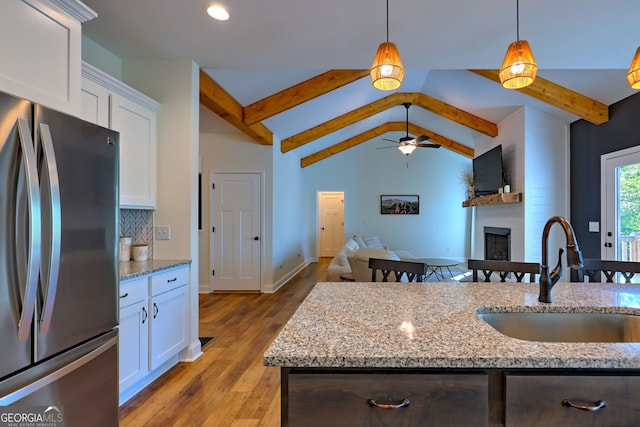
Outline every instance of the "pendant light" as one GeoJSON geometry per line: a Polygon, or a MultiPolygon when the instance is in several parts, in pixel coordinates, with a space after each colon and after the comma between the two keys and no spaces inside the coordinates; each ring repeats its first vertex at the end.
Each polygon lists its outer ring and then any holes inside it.
{"type": "Polygon", "coordinates": [[[640,89],[640,47],[638,47],[627,74],[627,79],[630,85],[634,89],[640,89]]]}
{"type": "Polygon", "coordinates": [[[386,30],[387,37],[386,41],[380,44],[373,61],[370,71],[371,80],[374,87],[380,90],[393,90],[399,88],[402,83],[404,75],[404,68],[397,48],[394,43],[389,42],[389,1],[387,0],[387,15],[386,30]]]}
{"type": "Polygon", "coordinates": [[[538,67],[528,42],[519,38],[519,0],[516,0],[516,12],[517,40],[509,45],[506,54],[499,72],[500,81],[504,88],[511,89],[517,89],[525,87],[531,84],[535,79],[538,67]]]}

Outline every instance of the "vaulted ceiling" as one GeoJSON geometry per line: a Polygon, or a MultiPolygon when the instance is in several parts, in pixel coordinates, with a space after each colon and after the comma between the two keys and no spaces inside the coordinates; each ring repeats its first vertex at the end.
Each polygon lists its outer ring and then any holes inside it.
{"type": "Polygon", "coordinates": [[[397,44],[407,70],[402,88],[391,93],[374,90],[366,73],[378,44],[385,39],[385,1],[379,0],[324,1],[280,0],[261,1],[237,0],[226,2],[232,19],[224,23],[211,20],[204,12],[207,4],[200,0],[149,0],[100,2],[91,0],[86,3],[98,13],[98,18],[84,25],[86,35],[121,58],[190,59],[201,67],[200,102],[259,144],[272,144],[275,136],[282,151],[298,154],[303,168],[359,144],[388,145],[381,137],[396,139],[404,135],[404,101],[413,103],[409,113],[410,134],[426,134],[435,142],[462,155],[472,157],[475,140],[482,135],[496,136],[498,123],[522,105],[530,105],[568,123],[581,118],[599,124],[607,121],[609,105],[634,93],[626,84],[625,73],[640,39],[637,18],[640,8],[636,0],[618,0],[606,3],[594,0],[520,0],[520,36],[530,42],[541,70],[535,84],[521,91],[505,90],[494,80],[507,45],[515,39],[515,0],[455,0],[430,4],[420,0],[390,0],[390,40],[397,44]]]}

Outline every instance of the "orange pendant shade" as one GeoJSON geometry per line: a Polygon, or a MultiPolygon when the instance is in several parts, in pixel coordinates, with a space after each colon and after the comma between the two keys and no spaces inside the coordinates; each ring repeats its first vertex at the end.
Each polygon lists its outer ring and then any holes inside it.
{"type": "Polygon", "coordinates": [[[503,62],[499,72],[500,81],[504,88],[511,89],[517,89],[525,87],[531,84],[535,79],[538,67],[530,47],[526,40],[517,40],[509,45],[503,62]]]}
{"type": "Polygon", "coordinates": [[[640,89],[640,47],[638,47],[627,74],[627,79],[630,85],[634,89],[640,89]]]}
{"type": "Polygon", "coordinates": [[[379,47],[373,61],[370,72],[371,80],[375,88],[387,91],[399,88],[403,80],[404,74],[404,68],[397,48],[393,42],[382,42],[379,47]]]}

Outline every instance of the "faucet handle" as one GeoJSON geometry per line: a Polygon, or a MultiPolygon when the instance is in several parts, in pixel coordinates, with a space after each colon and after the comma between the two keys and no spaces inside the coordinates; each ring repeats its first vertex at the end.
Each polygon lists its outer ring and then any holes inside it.
{"type": "Polygon", "coordinates": [[[549,275],[551,282],[552,285],[556,283],[560,278],[563,272],[562,257],[563,252],[564,254],[564,249],[560,248],[559,251],[558,260],[557,264],[550,273],[549,275]]]}

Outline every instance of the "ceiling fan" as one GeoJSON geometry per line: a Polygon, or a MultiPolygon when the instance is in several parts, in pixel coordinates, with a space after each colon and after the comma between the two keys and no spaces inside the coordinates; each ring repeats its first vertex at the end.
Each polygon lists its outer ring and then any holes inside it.
{"type": "MultiPolygon", "coordinates": [[[[419,147],[426,148],[440,148],[441,144],[429,143],[423,143],[423,141],[429,140],[429,136],[423,135],[414,138],[409,135],[409,122],[408,113],[411,103],[403,103],[406,110],[406,136],[402,137],[397,141],[392,140],[387,138],[382,139],[393,142],[399,144],[398,147],[401,152],[407,156],[411,154],[415,149],[419,147]]],[[[391,148],[389,147],[380,147],[383,148],[391,148]]]]}

